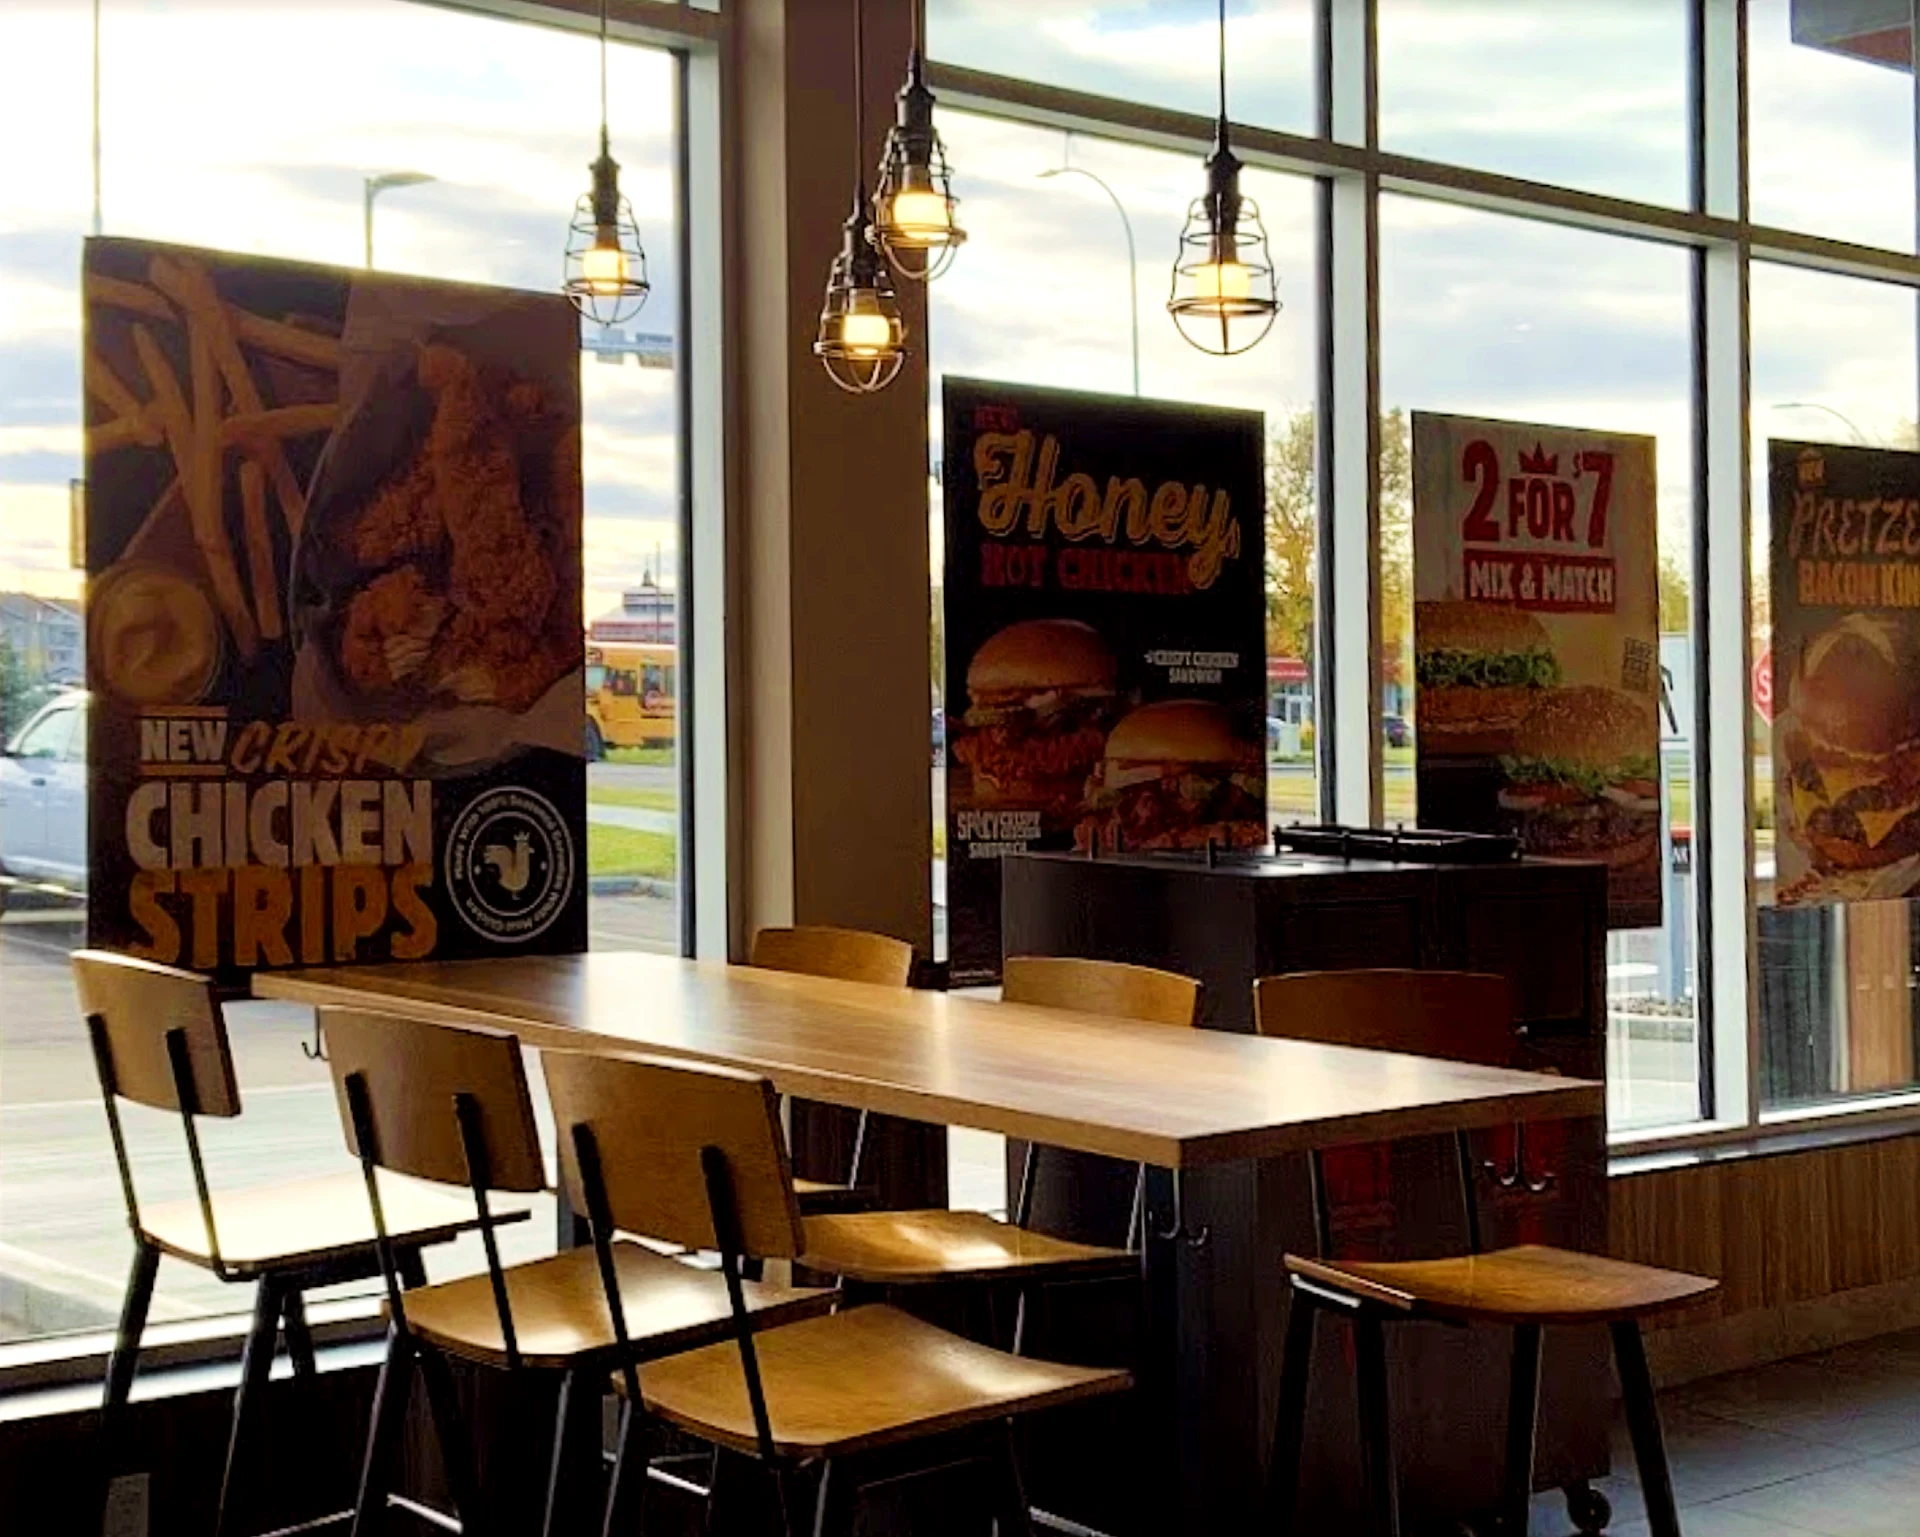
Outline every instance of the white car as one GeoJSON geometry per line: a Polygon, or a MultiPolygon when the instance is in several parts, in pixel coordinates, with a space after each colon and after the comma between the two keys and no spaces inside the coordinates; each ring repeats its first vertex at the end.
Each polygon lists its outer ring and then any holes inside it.
{"type": "MultiPolygon", "coordinates": [[[[77,891],[85,890],[87,863],[87,694],[75,689],[55,697],[28,720],[0,754],[0,874],[22,880],[51,883],[77,891]]],[[[0,904],[4,904],[6,886],[0,883],[0,904]]]]}

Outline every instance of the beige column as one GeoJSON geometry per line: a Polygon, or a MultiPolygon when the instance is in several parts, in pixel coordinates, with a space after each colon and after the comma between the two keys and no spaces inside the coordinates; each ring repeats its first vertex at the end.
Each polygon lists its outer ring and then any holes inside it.
{"type": "MultiPolygon", "coordinates": [[[[912,357],[892,387],[874,396],[850,396],[834,386],[811,353],[824,286],[854,189],[853,0],[740,0],[736,21],[734,276],[739,302],[733,371],[735,497],[730,527],[735,665],[732,678],[734,952],[761,923],[830,923],[884,931],[931,948],[929,757],[926,308],[920,287],[899,280],[912,357]]],[[[866,0],[866,140],[858,159],[870,188],[908,50],[910,10],[901,0],[866,0]]]]}

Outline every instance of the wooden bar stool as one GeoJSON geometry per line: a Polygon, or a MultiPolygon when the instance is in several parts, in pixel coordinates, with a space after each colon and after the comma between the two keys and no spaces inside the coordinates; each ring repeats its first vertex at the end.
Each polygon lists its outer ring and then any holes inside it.
{"type": "Polygon", "coordinates": [[[610,1258],[614,1231],[639,1233],[699,1250],[716,1250],[733,1307],[725,1342],[623,1370],[619,1384],[631,1405],[717,1448],[757,1459],[773,1475],[785,1537],[850,1535],[859,1492],[881,1462],[916,1444],[988,1461],[993,1505],[1003,1537],[1020,1537],[1031,1530],[1010,1425],[1017,1415],[1124,1390],[1131,1381],[1125,1372],[1037,1363],[975,1344],[884,1306],[865,1306],[774,1328],[750,1311],[742,1267],[751,1260],[797,1259],[803,1246],[803,1225],[771,1083],[728,1068],[550,1051],[542,1059],[559,1135],[562,1186],[588,1218],[617,1336],[632,1328],[617,1300],[610,1258]],[[803,1516],[798,1476],[814,1466],[821,1470],[810,1523],[803,1516]]]}
{"type": "MultiPolygon", "coordinates": [[[[888,935],[828,926],[764,927],[754,934],[748,964],[758,968],[896,988],[909,987],[914,963],[913,946],[888,935]]],[[[796,1188],[804,1214],[859,1210],[871,1204],[859,1186],[870,1122],[869,1112],[860,1111],[844,1184],[796,1178],[796,1188]]]]}
{"type": "MultiPolygon", "coordinates": [[[[807,1217],[805,1267],[865,1285],[890,1286],[968,1281],[1047,1281],[1137,1275],[1138,1230],[1142,1219],[1145,1169],[1138,1169],[1128,1248],[1116,1249],[1058,1239],[1028,1229],[1040,1146],[1029,1142],[1010,1220],[1004,1222],[984,1212],[935,1210],[840,1213],[807,1217]]],[[[1189,1028],[1197,1015],[1201,985],[1189,978],[1145,967],[1076,958],[1011,957],[1004,962],[1002,996],[1006,1003],[1069,1009],[1189,1028]]],[[[1016,1323],[1015,1350],[1020,1348],[1023,1329],[1016,1323]]]]}
{"type": "Polygon", "coordinates": [[[742,1313],[761,1324],[825,1312],[831,1293],[757,1284],[733,1289],[719,1276],[623,1239],[507,1267],[500,1259],[490,1198],[494,1192],[531,1194],[546,1189],[546,1174],[519,1041],[508,1033],[326,1009],[323,1018],[346,1136],[363,1169],[362,1206],[370,1208],[388,1290],[388,1344],[376,1394],[354,1525],[356,1534],[368,1530],[389,1502],[388,1481],[415,1367],[422,1376],[463,1531],[479,1534],[495,1524],[482,1500],[472,1446],[453,1388],[450,1359],[511,1372],[533,1369],[562,1377],[546,1499],[545,1531],[553,1531],[560,1503],[575,1498],[567,1452],[580,1444],[579,1426],[596,1431],[608,1374],[639,1360],[729,1337],[742,1313]],[[379,1170],[466,1189],[477,1212],[487,1263],[485,1273],[403,1292],[379,1170]]]}
{"type": "MultiPolygon", "coordinates": [[[[1399,1537],[1398,1499],[1384,1334],[1387,1323],[1420,1319],[1501,1325],[1512,1333],[1506,1453],[1498,1531],[1505,1537],[1525,1537],[1532,1489],[1543,1327],[1550,1325],[1606,1325],[1609,1333],[1653,1537],[1679,1537],[1680,1531],[1640,1320],[1699,1300],[1718,1288],[1714,1280],[1546,1246],[1524,1245],[1481,1253],[1473,1157],[1466,1132],[1454,1138],[1469,1253],[1455,1257],[1399,1262],[1341,1262],[1330,1257],[1330,1216],[1321,1156],[1311,1157],[1318,1257],[1285,1256],[1290,1301],[1269,1480],[1281,1532],[1293,1529],[1315,1321],[1322,1314],[1348,1322],[1354,1332],[1363,1465],[1374,1537],[1399,1537]]],[[[1496,975],[1424,971],[1362,970],[1267,977],[1255,982],[1255,1014],[1259,1033],[1503,1067],[1511,1066],[1516,1044],[1506,980],[1496,975]]],[[[1570,1505],[1599,1498],[1582,1487],[1568,1491],[1570,1505]]]]}
{"type": "MultiPolygon", "coordinates": [[[[233,1407],[216,1531],[225,1529],[240,1503],[248,1451],[281,1333],[296,1377],[309,1382],[317,1371],[302,1295],[312,1288],[377,1277],[382,1266],[361,1177],[354,1173],[217,1193],[209,1187],[196,1119],[233,1119],[241,1114],[241,1099],[222,1011],[211,983],[199,975],[116,954],[84,950],[73,953],[72,966],[96,1064],[134,1245],[134,1258],[106,1380],[101,1431],[105,1477],[110,1480],[161,1256],[170,1256],[206,1270],[224,1282],[255,1285],[255,1303],[233,1407]],[[141,1206],[122,1125],[120,1100],[180,1115],[195,1194],[194,1201],[141,1206]]],[[[473,1203],[400,1179],[383,1183],[393,1264],[408,1285],[424,1281],[420,1250],[451,1239],[477,1225],[473,1203]]]]}

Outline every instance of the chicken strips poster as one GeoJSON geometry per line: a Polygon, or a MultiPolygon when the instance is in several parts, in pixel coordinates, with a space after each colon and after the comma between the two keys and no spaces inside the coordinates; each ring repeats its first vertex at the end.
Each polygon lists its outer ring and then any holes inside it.
{"type": "Polygon", "coordinates": [[[1608,867],[1610,928],[1631,929],[1659,926],[1663,908],[1654,439],[1646,437],[1417,413],[1412,423],[1416,779],[1421,826],[1514,835],[1527,855],[1597,861],[1608,867]]]}
{"type": "Polygon", "coordinates": [[[1773,440],[1768,443],[1773,691],[1772,753],[1776,823],[1776,902],[1783,906],[1908,898],[1920,890],[1920,453],[1773,440]]]}
{"type": "Polygon", "coordinates": [[[449,285],[113,239],[89,241],[84,258],[90,803],[89,942],[237,980],[254,968],[581,950],[585,942],[580,417],[577,322],[565,298],[449,285]]]}
{"type": "Polygon", "coordinates": [[[947,379],[944,385],[945,639],[947,889],[952,984],[997,981],[1000,967],[1000,860],[1008,851],[1077,849],[1097,854],[1259,847],[1267,839],[1264,749],[1264,423],[1258,413],[947,379]]]}

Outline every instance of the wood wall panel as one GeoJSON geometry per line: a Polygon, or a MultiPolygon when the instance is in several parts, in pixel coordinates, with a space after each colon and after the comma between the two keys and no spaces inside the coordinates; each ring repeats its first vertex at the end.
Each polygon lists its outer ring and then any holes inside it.
{"type": "Polygon", "coordinates": [[[1717,1298],[1651,1328],[1648,1347],[1660,1377],[1669,1382],[1735,1369],[1920,1324],[1920,1136],[1909,1135],[1822,1149],[1620,1175],[1612,1180],[1609,1229],[1612,1252],[1622,1258],[1719,1277],[1723,1286],[1717,1298]]]}

